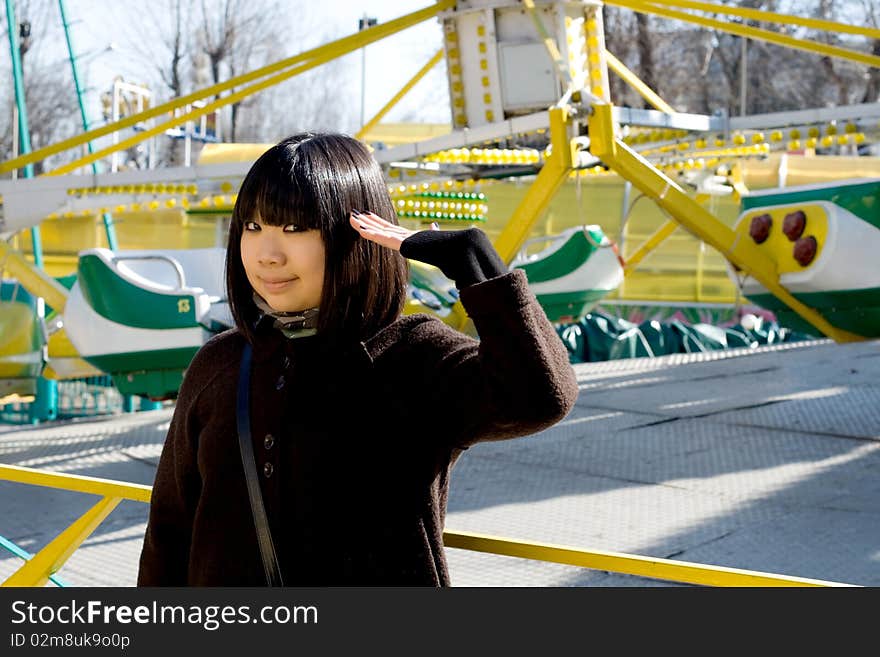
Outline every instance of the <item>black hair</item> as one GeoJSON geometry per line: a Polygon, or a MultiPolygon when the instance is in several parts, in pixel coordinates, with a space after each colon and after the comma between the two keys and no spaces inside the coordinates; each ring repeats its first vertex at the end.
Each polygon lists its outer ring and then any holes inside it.
{"type": "Polygon", "coordinates": [[[228,301],[237,327],[251,343],[254,339],[254,329],[260,313],[253,300],[253,292],[241,260],[240,242],[244,223],[258,218],[262,223],[274,226],[294,225],[302,229],[319,229],[325,248],[325,272],[318,321],[318,333],[346,339],[364,340],[394,321],[403,310],[409,273],[407,261],[398,252],[361,237],[349,224],[349,215],[353,208],[374,213],[395,224],[397,217],[380,167],[365,145],[353,138],[342,134],[300,133],[284,139],[259,157],[244,178],[233,209],[226,254],[226,281],[228,301]]]}

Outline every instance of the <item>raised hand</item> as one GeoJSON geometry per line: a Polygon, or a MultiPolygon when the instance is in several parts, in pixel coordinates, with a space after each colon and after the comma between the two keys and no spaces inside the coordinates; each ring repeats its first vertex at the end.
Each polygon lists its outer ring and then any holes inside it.
{"type": "MultiPolygon", "coordinates": [[[[362,237],[392,249],[399,251],[401,243],[407,238],[417,232],[391,223],[379,216],[371,212],[364,212],[353,209],[350,215],[350,224],[362,237]]],[[[440,230],[434,223],[431,229],[440,230]]]]}

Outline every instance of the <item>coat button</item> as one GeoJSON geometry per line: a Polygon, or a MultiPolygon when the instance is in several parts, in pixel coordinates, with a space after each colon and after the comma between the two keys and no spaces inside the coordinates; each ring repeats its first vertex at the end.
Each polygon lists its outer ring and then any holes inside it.
{"type": "Polygon", "coordinates": [[[264,445],[265,449],[270,450],[274,445],[275,440],[272,434],[267,434],[264,438],[264,445]]]}
{"type": "Polygon", "coordinates": [[[263,473],[264,471],[264,476],[267,478],[271,477],[272,474],[274,470],[273,464],[268,462],[264,464],[263,473]]]}

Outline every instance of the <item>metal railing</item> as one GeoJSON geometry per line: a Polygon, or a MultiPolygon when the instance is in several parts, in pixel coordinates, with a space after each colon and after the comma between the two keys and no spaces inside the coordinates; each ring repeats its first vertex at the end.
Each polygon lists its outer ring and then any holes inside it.
{"type": "MultiPolygon", "coordinates": [[[[569,565],[623,574],[705,586],[744,587],[841,587],[855,586],[850,584],[709,565],[697,564],[652,557],[533,542],[462,531],[444,531],[444,544],[448,547],[569,565]]],[[[17,466],[0,465],[0,480],[100,495],[101,499],[40,551],[31,557],[0,586],[36,587],[45,585],[88,537],[123,499],[149,503],[152,487],[99,478],[49,472],[17,466]]]]}

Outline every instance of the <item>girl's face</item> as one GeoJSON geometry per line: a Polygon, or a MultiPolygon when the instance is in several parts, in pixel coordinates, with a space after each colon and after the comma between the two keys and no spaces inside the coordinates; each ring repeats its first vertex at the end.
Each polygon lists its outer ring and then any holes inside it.
{"type": "Polygon", "coordinates": [[[318,306],[321,299],[324,278],[325,248],[318,229],[300,230],[291,224],[282,227],[263,224],[258,218],[244,222],[240,245],[242,263],[251,286],[276,311],[301,311],[318,306]]]}

